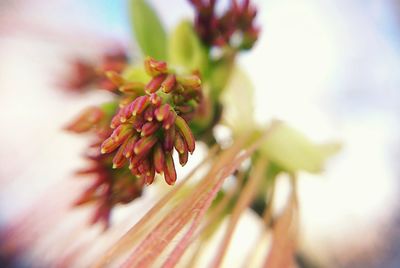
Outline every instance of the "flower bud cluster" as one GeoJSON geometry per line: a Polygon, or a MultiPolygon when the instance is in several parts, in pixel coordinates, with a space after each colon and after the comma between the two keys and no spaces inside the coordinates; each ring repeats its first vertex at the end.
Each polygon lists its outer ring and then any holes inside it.
{"type": "Polygon", "coordinates": [[[201,90],[201,82],[197,74],[179,75],[169,70],[166,63],[149,58],[145,62],[145,69],[150,78],[148,83],[132,81],[127,81],[115,70],[105,72],[105,76],[117,92],[115,101],[96,107],[90,107],[86,109],[65,128],[69,131],[79,133],[91,133],[95,135],[95,143],[91,144],[85,158],[91,162],[88,167],[77,172],[78,175],[90,175],[94,177],[92,184],[83,192],[75,203],[76,206],[93,203],[97,206],[91,222],[104,222],[108,227],[111,211],[115,205],[127,203],[132,201],[140,196],[144,185],[152,183],[155,177],[156,173],[163,174],[167,183],[172,185],[176,180],[176,173],[172,155],[174,148],[178,153],[180,165],[185,165],[189,155],[195,148],[195,141],[192,133],[187,123],[195,114],[198,104],[202,97],[201,90]]]}
{"type": "Polygon", "coordinates": [[[172,156],[174,148],[179,156],[179,161],[182,166],[186,164],[189,153],[193,153],[195,146],[194,137],[187,123],[194,115],[197,105],[201,98],[201,82],[199,76],[195,74],[185,75],[178,75],[169,70],[165,62],[155,60],[151,58],[146,58],[144,67],[151,80],[146,84],[125,81],[121,76],[113,72],[106,73],[110,80],[119,87],[120,91],[125,93],[144,92],[141,96],[135,98],[132,102],[123,104],[111,121],[112,134],[101,144],[101,153],[106,154],[114,152],[113,163],[113,168],[122,168],[127,164],[134,175],[143,179],[146,184],[151,184],[154,180],[156,173],[163,174],[166,182],[171,185],[176,182],[176,172],[172,156]]]}
{"type": "Polygon", "coordinates": [[[218,16],[216,9],[217,0],[189,0],[194,7],[196,12],[195,25],[196,30],[203,42],[210,46],[215,46],[219,47],[226,46],[233,46],[238,49],[250,49],[254,44],[258,38],[259,30],[254,24],[254,20],[256,16],[257,12],[256,8],[250,4],[250,0],[244,0],[239,4],[237,0],[231,0],[229,8],[222,15],[218,16]],[[241,39],[238,44],[234,44],[233,38],[234,34],[240,34],[241,39]]]}

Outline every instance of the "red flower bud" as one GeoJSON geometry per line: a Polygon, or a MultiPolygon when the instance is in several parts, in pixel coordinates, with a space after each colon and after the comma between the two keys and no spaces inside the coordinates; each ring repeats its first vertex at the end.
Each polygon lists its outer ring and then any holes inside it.
{"type": "Polygon", "coordinates": [[[159,123],[154,122],[149,122],[144,124],[141,130],[141,135],[142,137],[149,136],[153,134],[157,131],[160,126],[159,123]]]}
{"type": "Polygon", "coordinates": [[[157,172],[158,173],[162,173],[164,169],[165,161],[164,152],[160,144],[158,143],[155,148],[154,150],[153,157],[153,161],[155,169],[157,172]]]}
{"type": "Polygon", "coordinates": [[[185,166],[188,160],[188,152],[187,149],[184,153],[180,154],[179,155],[179,161],[181,166],[185,166]]]}
{"type": "Polygon", "coordinates": [[[132,115],[135,116],[142,113],[147,107],[150,103],[148,97],[146,96],[142,96],[140,97],[139,97],[133,102],[132,107],[132,115]]]}
{"type": "Polygon", "coordinates": [[[146,86],[146,93],[150,94],[153,93],[154,93],[160,89],[161,85],[165,79],[166,77],[167,76],[162,74],[160,75],[159,75],[150,80],[150,81],[146,86]]]}
{"type": "Polygon", "coordinates": [[[175,183],[176,179],[176,172],[172,156],[172,154],[168,152],[166,153],[165,154],[165,159],[164,174],[165,180],[169,185],[173,185],[175,183]]]}
{"type": "Polygon", "coordinates": [[[127,141],[122,145],[120,146],[118,150],[113,159],[113,169],[119,168],[123,167],[127,160],[124,155],[123,152],[124,152],[127,141]]]}
{"type": "Polygon", "coordinates": [[[171,108],[172,107],[168,104],[165,104],[155,110],[154,114],[155,114],[157,120],[161,122],[162,121],[165,119],[166,119],[170,112],[171,108]]]}
{"type": "Polygon", "coordinates": [[[176,76],[173,74],[169,74],[165,79],[163,82],[161,86],[161,90],[166,93],[168,93],[172,92],[175,86],[176,82],[176,76]]]}
{"type": "Polygon", "coordinates": [[[145,177],[144,180],[146,185],[149,185],[153,183],[155,176],[155,170],[154,165],[152,165],[150,164],[149,170],[145,173],[145,177]]]}
{"type": "Polygon", "coordinates": [[[142,128],[145,123],[145,121],[143,117],[144,116],[140,116],[136,117],[130,120],[128,123],[131,123],[133,127],[134,127],[137,132],[140,132],[142,128]]]}
{"type": "Polygon", "coordinates": [[[182,135],[187,145],[188,151],[192,154],[195,148],[195,140],[193,134],[190,129],[186,122],[182,117],[178,116],[177,117],[175,121],[175,124],[177,128],[182,135]]]}
{"type": "Polygon", "coordinates": [[[124,149],[123,155],[127,158],[130,158],[132,154],[133,150],[134,152],[134,147],[139,138],[136,136],[132,136],[134,137],[129,138],[126,145],[124,149]]]}
{"type": "Polygon", "coordinates": [[[186,144],[183,138],[179,132],[177,134],[176,132],[174,146],[177,151],[179,154],[183,154],[186,150],[187,152],[186,144]]]}
{"type": "Polygon", "coordinates": [[[110,128],[114,129],[119,126],[122,122],[121,121],[121,112],[120,114],[121,109],[112,119],[110,124],[110,128]]]}
{"type": "Polygon", "coordinates": [[[103,154],[108,153],[113,151],[117,148],[123,143],[133,134],[133,130],[131,126],[127,125],[121,125],[116,129],[115,129],[111,136],[102,143],[101,148],[101,153],[103,154]]]}
{"type": "Polygon", "coordinates": [[[145,69],[148,74],[153,77],[159,75],[159,74],[163,74],[167,72],[167,66],[166,62],[160,61],[158,61],[150,57],[147,57],[144,63],[145,69]]]}
{"type": "Polygon", "coordinates": [[[150,166],[149,160],[147,159],[143,159],[138,166],[138,169],[141,174],[144,175],[149,172],[150,166]]]}
{"type": "Polygon", "coordinates": [[[145,120],[150,122],[153,121],[154,117],[154,112],[155,108],[153,106],[149,106],[145,111],[144,114],[144,118],[145,120]]]}
{"type": "Polygon", "coordinates": [[[143,154],[144,154],[152,149],[153,145],[157,142],[157,137],[153,136],[148,136],[150,137],[143,137],[136,143],[134,148],[134,152],[136,155],[143,154]]]}
{"type": "Polygon", "coordinates": [[[139,165],[138,170],[142,175],[144,178],[144,182],[146,185],[150,185],[154,180],[155,172],[154,168],[151,164],[149,160],[146,159],[141,162],[141,165],[139,165]]]}
{"type": "Polygon", "coordinates": [[[121,75],[114,71],[106,71],[105,74],[108,79],[116,86],[122,86],[125,82],[125,81],[121,75]]]}
{"type": "Polygon", "coordinates": [[[120,143],[116,142],[113,137],[110,137],[104,141],[101,146],[101,152],[102,154],[109,153],[113,151],[119,147],[120,145],[120,143]]]}
{"type": "Polygon", "coordinates": [[[179,84],[180,83],[184,88],[195,89],[200,88],[201,84],[201,80],[198,75],[180,75],[182,76],[177,76],[177,78],[176,78],[179,84]]]}
{"type": "Polygon", "coordinates": [[[133,173],[137,176],[140,176],[141,174],[138,168],[141,164],[141,163],[145,158],[147,156],[145,153],[138,155],[132,155],[129,161],[129,169],[133,170],[131,171],[137,173],[133,173]]]}
{"type": "Polygon", "coordinates": [[[132,115],[132,113],[134,102],[131,102],[131,103],[120,109],[119,113],[118,111],[119,120],[121,123],[125,123],[129,117],[130,118],[132,115]]]}
{"type": "Polygon", "coordinates": [[[131,125],[127,124],[123,124],[119,126],[113,131],[113,132],[111,136],[115,141],[120,143],[121,144],[128,138],[133,134],[133,128],[131,125]]]}
{"type": "Polygon", "coordinates": [[[151,94],[150,96],[150,100],[152,104],[156,107],[158,107],[162,104],[162,100],[161,97],[156,94],[151,94]]]}
{"type": "Polygon", "coordinates": [[[171,128],[165,131],[164,135],[163,148],[165,151],[169,152],[173,149],[175,136],[175,128],[171,128]]]}
{"type": "Polygon", "coordinates": [[[162,124],[163,124],[163,127],[166,131],[167,130],[172,126],[174,125],[176,117],[177,116],[175,112],[170,110],[169,113],[168,117],[164,120],[162,124]]]}

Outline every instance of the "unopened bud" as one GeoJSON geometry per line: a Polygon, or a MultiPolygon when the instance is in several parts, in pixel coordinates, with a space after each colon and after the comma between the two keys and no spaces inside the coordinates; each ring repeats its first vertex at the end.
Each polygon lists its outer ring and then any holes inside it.
{"type": "Polygon", "coordinates": [[[153,161],[155,169],[157,172],[158,173],[162,173],[164,169],[165,161],[164,152],[160,144],[157,144],[154,150],[153,157],[153,161]]]}
{"type": "Polygon", "coordinates": [[[179,154],[183,154],[186,150],[187,152],[186,145],[186,144],[183,138],[179,132],[175,134],[175,137],[174,146],[177,151],[179,154]]]}
{"type": "Polygon", "coordinates": [[[172,154],[168,152],[165,155],[165,161],[164,174],[165,180],[167,183],[167,184],[171,185],[175,184],[176,178],[176,172],[172,156],[172,154]]]}
{"type": "Polygon", "coordinates": [[[147,107],[150,103],[149,102],[148,96],[140,96],[133,102],[132,111],[132,115],[135,116],[142,113],[147,107]]]}
{"type": "Polygon", "coordinates": [[[110,137],[104,141],[101,146],[101,152],[102,154],[109,153],[115,150],[120,144],[120,143],[115,141],[113,138],[114,137],[110,137]]]}
{"type": "Polygon", "coordinates": [[[120,86],[122,86],[125,82],[125,81],[122,76],[117,73],[113,71],[106,71],[105,74],[108,79],[115,85],[119,87],[120,86]]]}
{"type": "Polygon", "coordinates": [[[125,141],[125,143],[121,145],[121,146],[118,150],[113,159],[113,169],[120,168],[127,162],[127,160],[124,155],[123,153],[125,149],[126,143],[125,141]]]}
{"type": "Polygon", "coordinates": [[[162,102],[162,98],[156,94],[154,94],[154,93],[150,95],[150,100],[152,104],[156,107],[159,107],[160,106],[162,102]]]}
{"type": "Polygon", "coordinates": [[[175,124],[177,128],[182,135],[187,145],[188,151],[192,154],[195,148],[195,140],[193,134],[190,129],[186,122],[182,117],[178,116],[177,115],[175,122],[175,124]]]}
{"type": "Polygon", "coordinates": [[[168,93],[172,92],[175,86],[176,80],[176,76],[173,74],[169,74],[165,79],[163,82],[161,86],[161,90],[166,93],[168,93]]]}
{"type": "Polygon", "coordinates": [[[140,116],[136,117],[132,120],[131,121],[133,128],[138,132],[140,132],[142,128],[145,123],[145,121],[143,117],[144,116],[140,116]]]}
{"type": "Polygon", "coordinates": [[[155,170],[154,166],[150,164],[150,165],[147,170],[144,174],[144,183],[147,185],[149,185],[153,183],[154,182],[155,174],[155,170]]]}
{"type": "Polygon", "coordinates": [[[142,137],[149,136],[153,134],[157,131],[160,126],[159,123],[154,122],[148,122],[144,124],[141,130],[141,135],[142,137]]]}
{"type": "Polygon", "coordinates": [[[160,89],[161,85],[165,79],[167,77],[164,75],[159,75],[150,80],[150,81],[146,86],[146,92],[149,94],[154,93],[160,89]]]}
{"type": "Polygon", "coordinates": [[[167,66],[166,62],[160,61],[158,61],[150,57],[147,57],[144,63],[145,69],[148,74],[153,77],[159,75],[159,74],[163,74],[167,72],[167,66]]]}
{"type": "Polygon", "coordinates": [[[196,75],[180,75],[182,76],[177,76],[177,81],[185,88],[189,88],[196,89],[200,87],[201,85],[201,79],[196,75]]]}
{"type": "Polygon", "coordinates": [[[149,151],[152,147],[157,141],[157,137],[153,136],[148,136],[150,137],[143,137],[136,143],[134,148],[134,152],[136,155],[143,154],[144,154],[149,151]]]}
{"type": "Polygon", "coordinates": [[[165,104],[155,110],[154,114],[155,114],[157,120],[160,122],[167,118],[168,114],[169,115],[171,108],[172,107],[168,104],[165,104]]]}
{"type": "Polygon", "coordinates": [[[122,143],[133,134],[133,128],[131,125],[127,124],[123,124],[119,126],[113,131],[113,132],[111,136],[116,142],[120,142],[120,144],[122,143]]]}
{"type": "Polygon", "coordinates": [[[167,152],[169,152],[173,149],[175,136],[175,132],[176,132],[174,127],[171,127],[171,128],[165,131],[163,145],[163,149],[167,152]]]}
{"type": "Polygon", "coordinates": [[[126,158],[130,158],[134,150],[134,147],[137,141],[138,141],[138,137],[136,136],[132,136],[134,137],[129,138],[125,147],[123,153],[126,158]]]}
{"type": "Polygon", "coordinates": [[[144,114],[144,119],[147,121],[152,122],[154,118],[154,110],[155,110],[153,106],[149,106],[145,111],[144,114]]]}
{"type": "Polygon", "coordinates": [[[188,160],[188,151],[183,152],[185,153],[179,154],[179,161],[181,166],[185,166],[188,160]]]}
{"type": "Polygon", "coordinates": [[[174,125],[176,117],[177,116],[175,112],[171,110],[170,109],[168,117],[163,121],[162,125],[165,130],[167,130],[172,126],[174,125]]]}

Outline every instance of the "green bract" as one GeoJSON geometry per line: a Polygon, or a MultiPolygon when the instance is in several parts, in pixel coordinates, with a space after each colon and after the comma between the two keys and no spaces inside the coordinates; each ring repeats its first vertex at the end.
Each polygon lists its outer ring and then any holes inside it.
{"type": "Polygon", "coordinates": [[[218,99],[225,88],[231,76],[234,66],[234,59],[235,61],[234,55],[228,55],[230,54],[226,55],[222,58],[213,62],[210,66],[210,71],[209,82],[211,86],[212,90],[211,94],[214,99],[218,99]]]}
{"type": "Polygon", "coordinates": [[[233,130],[235,136],[239,136],[256,128],[256,124],[253,117],[254,113],[253,99],[254,97],[254,88],[249,78],[241,69],[236,66],[233,70],[227,85],[221,96],[221,101],[224,108],[223,114],[225,123],[233,130]]]}
{"type": "Polygon", "coordinates": [[[167,36],[159,18],[155,12],[145,0],[130,0],[129,3],[130,15],[131,24],[138,44],[144,56],[150,56],[158,60],[166,60],[167,56],[167,36]]]}
{"type": "Polygon", "coordinates": [[[315,145],[302,134],[296,130],[283,123],[276,123],[272,128],[261,148],[262,154],[288,172],[296,172],[301,170],[314,173],[322,171],[324,164],[328,157],[335,153],[340,149],[340,145],[334,144],[315,145]]]}
{"type": "Polygon", "coordinates": [[[192,24],[188,21],[182,21],[176,28],[169,40],[169,51],[168,49],[169,62],[174,65],[182,66],[189,70],[199,70],[203,76],[207,70],[207,65],[208,59],[207,52],[194,31],[192,24]]]}
{"type": "Polygon", "coordinates": [[[130,67],[126,68],[122,75],[124,79],[125,79],[128,81],[132,81],[144,83],[147,83],[150,79],[151,78],[146,72],[143,68],[142,66],[128,66],[130,67]]]}

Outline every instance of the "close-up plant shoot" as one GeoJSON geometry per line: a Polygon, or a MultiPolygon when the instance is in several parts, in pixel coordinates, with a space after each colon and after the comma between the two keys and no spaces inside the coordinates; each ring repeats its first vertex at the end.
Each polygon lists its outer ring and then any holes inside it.
{"type": "MultiPolygon", "coordinates": [[[[0,267],[266,267],[270,268],[319,267],[397,267],[394,237],[400,237],[395,224],[395,184],[392,180],[388,154],[380,146],[394,140],[380,115],[384,112],[392,118],[387,108],[378,113],[372,104],[378,101],[373,92],[379,78],[366,72],[372,65],[349,68],[353,62],[374,57],[369,52],[356,54],[362,47],[368,52],[368,38],[387,31],[380,30],[366,38],[363,31],[356,31],[355,15],[364,12],[344,1],[331,4],[307,0],[297,1],[215,0],[136,0],[45,3],[29,0],[0,2],[0,35],[4,48],[4,79],[0,79],[0,89],[14,92],[2,94],[4,113],[2,139],[5,145],[3,162],[0,225],[0,267]],[[350,90],[370,85],[369,93],[350,90]],[[369,103],[361,96],[371,96],[369,103]],[[374,184],[382,175],[381,184],[374,184]],[[8,181],[8,174],[16,178],[8,181]]],[[[381,51],[386,41],[383,36],[375,51],[381,51]]],[[[381,72],[395,69],[394,62],[381,72]]]]}

